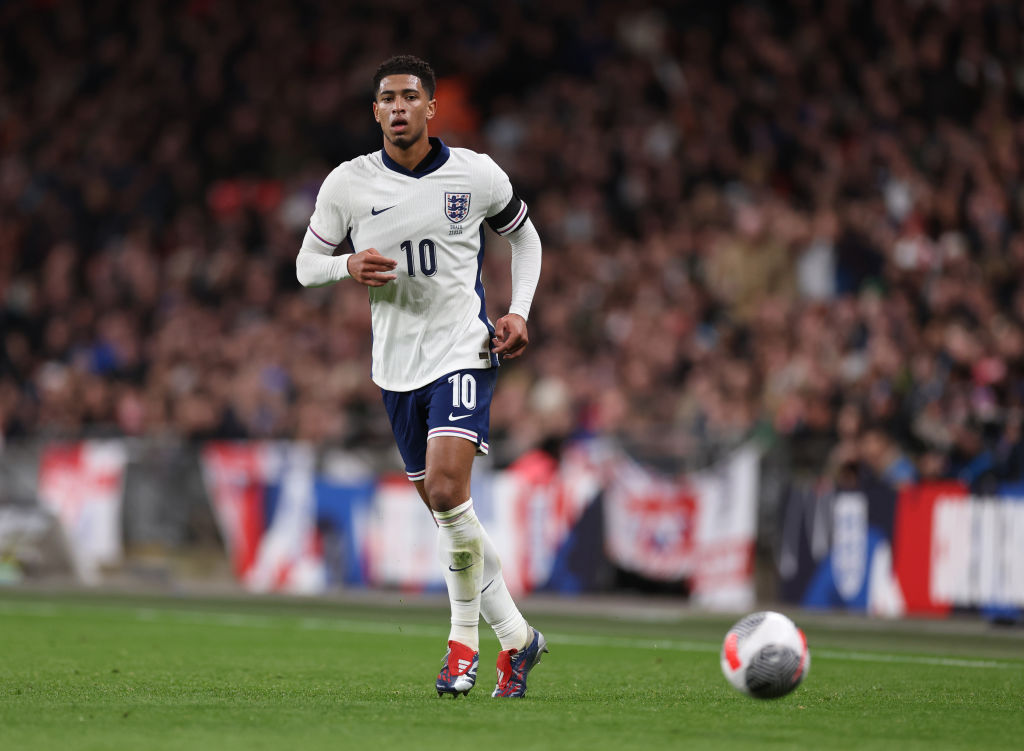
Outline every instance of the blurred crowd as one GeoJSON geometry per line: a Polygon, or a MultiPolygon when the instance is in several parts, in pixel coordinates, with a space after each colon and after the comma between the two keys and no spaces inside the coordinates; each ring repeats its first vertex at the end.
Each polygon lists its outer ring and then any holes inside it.
{"type": "MultiPolygon", "coordinates": [[[[294,279],[294,259],[320,183],[335,163],[381,147],[370,109],[372,72],[389,55],[406,51],[430,59],[439,75],[439,114],[431,133],[492,155],[527,202],[544,243],[544,269],[530,321],[531,345],[525,358],[505,366],[492,409],[492,445],[502,463],[535,446],[587,434],[615,434],[640,455],[688,461],[757,432],[789,440],[797,463],[838,473],[860,466],[897,485],[922,477],[960,477],[972,483],[1020,479],[1024,473],[1024,117],[1024,9],[1012,0],[787,0],[779,2],[633,2],[561,0],[425,5],[408,0],[361,2],[201,0],[152,2],[11,0],[0,5],[0,426],[4,438],[171,434],[194,439],[292,437],[346,446],[391,444],[379,392],[369,379],[369,316],[365,290],[351,283],[304,291],[294,279]]],[[[507,246],[491,235],[484,274],[491,320],[503,314],[510,295],[507,246]]]]}

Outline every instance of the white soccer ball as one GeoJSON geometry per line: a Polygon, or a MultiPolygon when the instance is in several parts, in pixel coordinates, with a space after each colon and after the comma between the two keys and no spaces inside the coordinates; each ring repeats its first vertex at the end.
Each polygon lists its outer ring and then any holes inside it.
{"type": "Polygon", "coordinates": [[[747,615],[730,628],[724,640],[721,652],[721,670],[731,685],[748,696],[765,699],[784,696],[797,687],[808,674],[810,666],[810,653],[803,632],[785,615],[770,610],[747,615]]]}

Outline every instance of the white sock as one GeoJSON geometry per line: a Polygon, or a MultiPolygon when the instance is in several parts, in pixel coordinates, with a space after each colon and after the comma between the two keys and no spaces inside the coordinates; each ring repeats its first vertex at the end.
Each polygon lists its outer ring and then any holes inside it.
{"type": "Polygon", "coordinates": [[[491,626],[500,642],[502,651],[513,649],[522,649],[529,645],[530,628],[515,603],[508,590],[503,578],[500,559],[494,546],[486,531],[481,525],[484,560],[480,611],[486,622],[491,626]]]}
{"type": "Polygon", "coordinates": [[[451,627],[449,640],[460,642],[475,651],[479,650],[479,626],[482,581],[484,576],[483,529],[476,517],[471,499],[448,511],[433,513],[438,525],[439,556],[443,566],[451,607],[451,627]]]}

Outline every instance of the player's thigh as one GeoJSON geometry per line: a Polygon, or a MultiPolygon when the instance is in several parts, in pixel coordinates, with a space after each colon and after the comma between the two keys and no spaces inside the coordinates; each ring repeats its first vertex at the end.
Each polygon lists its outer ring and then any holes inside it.
{"type": "Polygon", "coordinates": [[[437,436],[428,440],[424,486],[430,507],[436,511],[445,511],[460,505],[470,498],[472,466],[476,453],[476,446],[468,440],[447,436],[437,436]]]}
{"type": "Polygon", "coordinates": [[[383,401],[386,409],[398,449],[403,459],[408,478],[412,481],[422,481],[425,475],[428,422],[428,406],[420,391],[398,392],[382,390],[383,401]]]}
{"type": "Polygon", "coordinates": [[[432,386],[428,419],[429,426],[426,459],[425,490],[432,509],[441,510],[458,505],[469,498],[473,456],[488,453],[489,414],[496,375],[494,369],[467,369],[449,374],[438,379],[432,386]]]}

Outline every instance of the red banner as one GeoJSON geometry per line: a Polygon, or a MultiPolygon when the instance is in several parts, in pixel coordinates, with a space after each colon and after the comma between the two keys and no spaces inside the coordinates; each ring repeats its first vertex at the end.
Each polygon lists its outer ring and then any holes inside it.
{"type": "Polygon", "coordinates": [[[264,489],[260,445],[255,443],[210,443],[203,448],[203,467],[213,506],[236,576],[243,581],[255,562],[265,525],[263,503],[264,489]]]}
{"type": "Polygon", "coordinates": [[[950,609],[950,602],[937,600],[933,595],[932,580],[932,563],[936,552],[933,546],[935,505],[941,499],[962,499],[966,502],[968,490],[962,483],[951,481],[945,481],[905,487],[901,492],[898,501],[894,529],[894,569],[902,591],[907,612],[915,614],[946,615],[950,609]]]}

